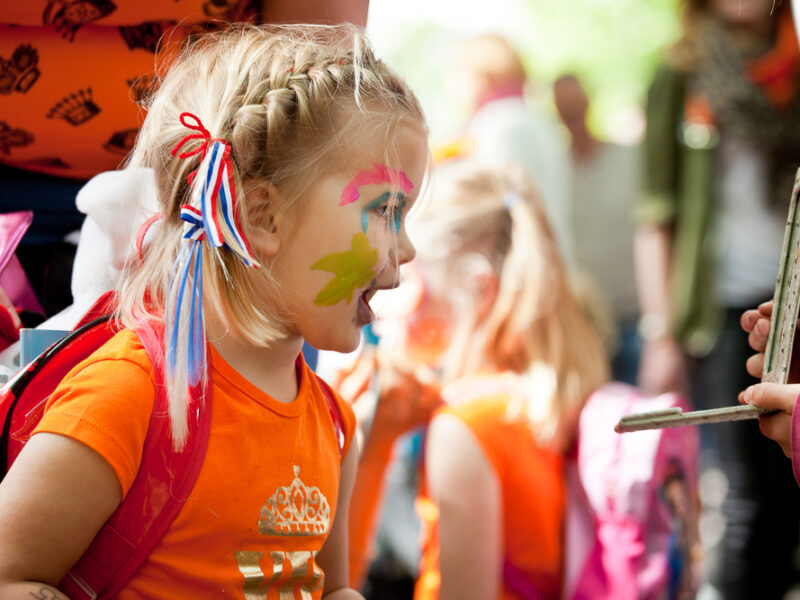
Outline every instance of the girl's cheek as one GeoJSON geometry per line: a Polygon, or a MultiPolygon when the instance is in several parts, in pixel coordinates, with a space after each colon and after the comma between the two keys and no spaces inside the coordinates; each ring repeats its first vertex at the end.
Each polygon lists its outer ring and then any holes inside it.
{"type": "Polygon", "coordinates": [[[377,227],[371,227],[367,234],[369,240],[372,247],[376,249],[378,253],[378,261],[376,271],[379,273],[388,267],[396,251],[398,240],[396,236],[383,232],[376,232],[377,227]]]}

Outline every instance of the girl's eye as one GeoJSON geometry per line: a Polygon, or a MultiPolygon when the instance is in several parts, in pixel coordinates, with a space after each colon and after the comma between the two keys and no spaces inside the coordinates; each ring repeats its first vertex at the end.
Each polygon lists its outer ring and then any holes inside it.
{"type": "Polygon", "coordinates": [[[362,213],[362,228],[366,231],[367,224],[365,215],[367,210],[371,210],[381,218],[386,220],[391,230],[398,236],[402,225],[403,211],[406,205],[406,196],[403,194],[397,194],[396,200],[392,202],[390,193],[386,192],[377,198],[366,207],[362,213]]]}

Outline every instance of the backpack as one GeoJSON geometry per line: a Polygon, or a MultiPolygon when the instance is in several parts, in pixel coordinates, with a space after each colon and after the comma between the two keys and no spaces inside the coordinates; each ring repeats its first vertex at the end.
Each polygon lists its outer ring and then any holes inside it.
{"type": "MultiPolygon", "coordinates": [[[[120,591],[159,542],[185,503],[199,474],[207,448],[211,416],[210,395],[199,405],[203,410],[190,411],[187,442],[182,451],[176,451],[171,441],[165,386],[161,384],[164,375],[163,334],[148,323],[140,323],[136,331],[153,365],[156,380],[154,405],[144,445],[139,471],[127,495],[101,529],[84,554],[58,585],[59,590],[74,600],[111,598],[120,591]]],[[[116,295],[107,292],[98,300],[71,333],[56,343],[24,368],[0,389],[0,422],[3,426],[0,441],[0,481],[17,457],[41,418],[49,396],[68,372],[114,336],[119,329],[112,318],[116,303],[116,295]]],[[[342,457],[345,441],[343,420],[331,390],[323,380],[317,378],[326,399],[342,457]]]]}
{"type": "Polygon", "coordinates": [[[612,383],[602,387],[590,396],[580,415],[576,455],[568,466],[564,595],[565,600],[658,600],[679,598],[696,587],[690,556],[697,542],[697,462],[699,439],[697,427],[684,427],[617,434],[614,425],[626,414],[680,407],[685,411],[691,410],[687,400],[674,393],[654,397],[626,384],[612,383]]]}

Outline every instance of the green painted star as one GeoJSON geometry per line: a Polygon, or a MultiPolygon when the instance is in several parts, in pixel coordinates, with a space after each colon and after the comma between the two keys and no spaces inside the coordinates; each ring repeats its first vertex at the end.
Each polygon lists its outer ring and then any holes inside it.
{"type": "Polygon", "coordinates": [[[352,299],[355,288],[366,286],[375,279],[376,275],[373,269],[377,263],[378,254],[376,249],[370,247],[367,237],[364,233],[356,233],[352,239],[352,251],[333,253],[320,259],[311,266],[312,270],[330,271],[334,276],[319,293],[314,300],[314,304],[330,306],[344,299],[349,303],[352,299]]]}

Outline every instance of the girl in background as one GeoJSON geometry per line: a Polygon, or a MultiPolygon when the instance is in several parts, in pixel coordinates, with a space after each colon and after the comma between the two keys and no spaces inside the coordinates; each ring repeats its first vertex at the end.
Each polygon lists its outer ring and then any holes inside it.
{"type": "Polygon", "coordinates": [[[406,351],[430,364],[436,364],[442,376],[442,396],[448,406],[435,413],[427,433],[424,464],[426,492],[419,505],[426,538],[415,598],[559,598],[561,591],[565,487],[561,455],[573,445],[579,413],[588,395],[608,380],[609,370],[605,348],[569,287],[554,237],[530,180],[519,168],[485,169],[468,163],[437,174],[435,199],[420,216],[415,241],[420,251],[418,272],[425,285],[416,310],[406,323],[406,351]]]}
{"type": "Polygon", "coordinates": [[[245,26],[203,38],[188,48],[171,67],[151,103],[131,164],[153,170],[162,213],[160,232],[142,261],[132,267],[121,288],[118,335],[70,373],[51,397],[39,426],[0,486],[0,597],[66,599],[56,587],[127,493],[137,473],[155,395],[153,366],[134,330],[144,322],[165,325],[166,380],[174,448],[186,443],[188,413],[213,400],[207,453],[194,488],[175,521],[118,598],[261,598],[289,594],[342,600],[361,596],[347,587],[347,508],[356,464],[353,411],[337,399],[346,438],[340,448],[322,388],[299,354],[305,338],[314,347],[347,352],[357,347],[361,327],[374,318],[369,302],[377,290],[396,286],[398,266],[414,257],[403,222],[420,189],[428,155],[424,121],[418,102],[404,83],[376,58],[358,29],[299,26],[265,29],[245,26]],[[188,388],[207,390],[202,400],[195,400],[188,388]],[[309,501],[295,506],[296,493],[309,501]]]}

